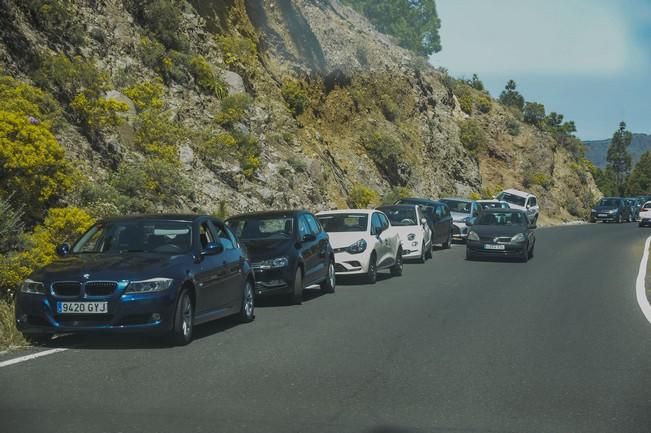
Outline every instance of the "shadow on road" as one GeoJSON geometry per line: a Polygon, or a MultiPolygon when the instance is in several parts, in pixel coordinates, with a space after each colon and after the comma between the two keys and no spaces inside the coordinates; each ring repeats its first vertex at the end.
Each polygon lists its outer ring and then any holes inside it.
{"type": "MultiPolygon", "coordinates": [[[[286,296],[280,295],[275,295],[273,296],[268,296],[256,297],[255,304],[256,308],[279,307],[285,306],[289,306],[288,301],[286,296]]],[[[303,302],[307,303],[320,297],[326,294],[319,289],[321,288],[309,288],[304,290],[303,295],[303,302]]]]}

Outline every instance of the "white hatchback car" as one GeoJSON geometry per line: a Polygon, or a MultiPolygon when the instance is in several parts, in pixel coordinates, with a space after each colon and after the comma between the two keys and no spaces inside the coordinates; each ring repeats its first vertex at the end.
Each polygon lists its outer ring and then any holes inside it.
{"type": "Polygon", "coordinates": [[[390,269],[392,276],[400,276],[403,270],[402,249],[399,233],[391,225],[388,218],[383,212],[376,210],[347,209],[321,212],[316,215],[320,223],[329,235],[330,241],[335,253],[335,270],[337,275],[363,275],[370,284],[374,284],[377,279],[377,271],[384,269],[390,269]]]}
{"type": "Polygon", "coordinates": [[[417,259],[420,263],[424,263],[427,259],[432,257],[432,233],[422,207],[417,205],[393,205],[376,208],[386,214],[392,226],[399,234],[401,241],[403,253],[403,259],[417,259]]]}
{"type": "Polygon", "coordinates": [[[639,217],[639,227],[648,226],[646,225],[651,225],[651,201],[648,201],[644,203],[644,205],[640,208],[639,217]]]}
{"type": "Polygon", "coordinates": [[[525,211],[530,222],[535,225],[538,219],[539,213],[539,207],[536,196],[527,192],[521,191],[514,189],[506,189],[496,196],[496,200],[505,201],[509,203],[510,208],[517,209],[525,211]]]}

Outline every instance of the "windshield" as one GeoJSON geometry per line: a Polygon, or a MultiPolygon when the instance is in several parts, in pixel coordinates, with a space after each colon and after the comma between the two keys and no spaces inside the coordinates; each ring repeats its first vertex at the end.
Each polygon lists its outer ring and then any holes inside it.
{"type": "Polygon", "coordinates": [[[393,226],[411,226],[418,225],[418,220],[416,211],[415,207],[382,207],[377,209],[385,213],[388,217],[390,221],[393,226]]]}
{"type": "Polygon", "coordinates": [[[521,212],[490,212],[488,213],[483,213],[478,219],[474,225],[523,225],[527,223],[525,215],[521,212]]]}
{"type": "Polygon", "coordinates": [[[112,253],[134,253],[138,252],[165,253],[173,254],[189,252],[191,248],[192,223],[180,221],[150,220],[138,220],[136,221],[126,221],[102,223],[96,225],[83,235],[79,241],[72,248],[72,254],[80,254],[93,253],[97,254],[112,253]]]}
{"type": "Polygon", "coordinates": [[[471,208],[471,202],[467,201],[456,200],[448,199],[439,200],[449,206],[451,212],[470,214],[471,208]]]}
{"type": "Polygon", "coordinates": [[[293,238],[294,232],[294,219],[292,215],[286,216],[255,217],[229,220],[227,224],[236,235],[243,240],[256,239],[288,239],[293,238]]]}
{"type": "Polygon", "coordinates": [[[505,201],[509,203],[513,204],[517,206],[525,206],[526,198],[508,193],[504,192],[497,196],[497,200],[505,201]]]}
{"type": "Polygon", "coordinates": [[[620,202],[618,199],[602,199],[598,204],[598,206],[609,207],[618,207],[620,202]]]}
{"type": "Polygon", "coordinates": [[[507,203],[499,202],[480,202],[482,209],[508,209],[509,207],[507,203]]]}
{"type": "Polygon", "coordinates": [[[341,232],[366,232],[368,227],[368,222],[369,216],[366,214],[325,214],[316,216],[326,232],[334,233],[341,232]]]}

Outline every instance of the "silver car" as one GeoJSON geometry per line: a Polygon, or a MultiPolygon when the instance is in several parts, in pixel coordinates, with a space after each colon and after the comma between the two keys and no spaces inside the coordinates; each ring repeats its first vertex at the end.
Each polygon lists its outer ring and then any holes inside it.
{"type": "Polygon", "coordinates": [[[474,218],[480,215],[482,208],[481,203],[469,199],[459,198],[444,198],[439,200],[444,203],[449,207],[453,221],[453,238],[458,240],[465,241],[468,235],[469,229],[466,223],[468,218],[474,218]]]}

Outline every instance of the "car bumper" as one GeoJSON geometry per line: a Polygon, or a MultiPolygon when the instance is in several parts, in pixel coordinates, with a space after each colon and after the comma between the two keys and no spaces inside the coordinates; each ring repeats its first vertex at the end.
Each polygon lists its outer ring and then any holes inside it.
{"type": "Polygon", "coordinates": [[[131,332],[164,333],[172,329],[175,308],[176,290],[169,290],[158,294],[125,295],[117,297],[102,299],[62,299],[44,295],[20,294],[16,300],[15,315],[17,329],[26,334],[36,333],[115,332],[127,333],[131,332]],[[82,302],[107,302],[108,312],[104,314],[58,314],[57,303],[61,301],[82,302]]]}
{"type": "Polygon", "coordinates": [[[591,216],[591,220],[596,221],[616,221],[618,217],[618,214],[610,214],[603,216],[605,215],[592,214],[591,216]]]}
{"type": "Polygon", "coordinates": [[[293,276],[290,272],[288,267],[284,268],[263,270],[254,268],[256,285],[255,283],[255,293],[259,296],[285,294],[291,293],[293,290],[293,276]]]}
{"type": "Polygon", "coordinates": [[[402,251],[402,255],[403,259],[416,259],[421,257],[422,253],[423,242],[422,239],[418,240],[418,239],[413,241],[403,240],[401,241],[402,251]]]}
{"type": "Polygon", "coordinates": [[[335,253],[335,271],[336,275],[358,275],[367,273],[371,255],[371,251],[367,249],[365,252],[358,254],[351,254],[347,252],[339,252],[335,253]]]}
{"type": "Polygon", "coordinates": [[[463,222],[453,222],[453,233],[452,231],[453,238],[458,239],[466,239],[468,235],[469,231],[469,229],[467,225],[463,222]]]}
{"type": "Polygon", "coordinates": [[[526,243],[520,243],[498,244],[504,246],[503,250],[488,249],[485,245],[498,245],[496,244],[491,244],[475,241],[469,241],[467,245],[467,249],[473,256],[480,257],[517,257],[522,256],[526,247],[527,247],[526,243]]]}

